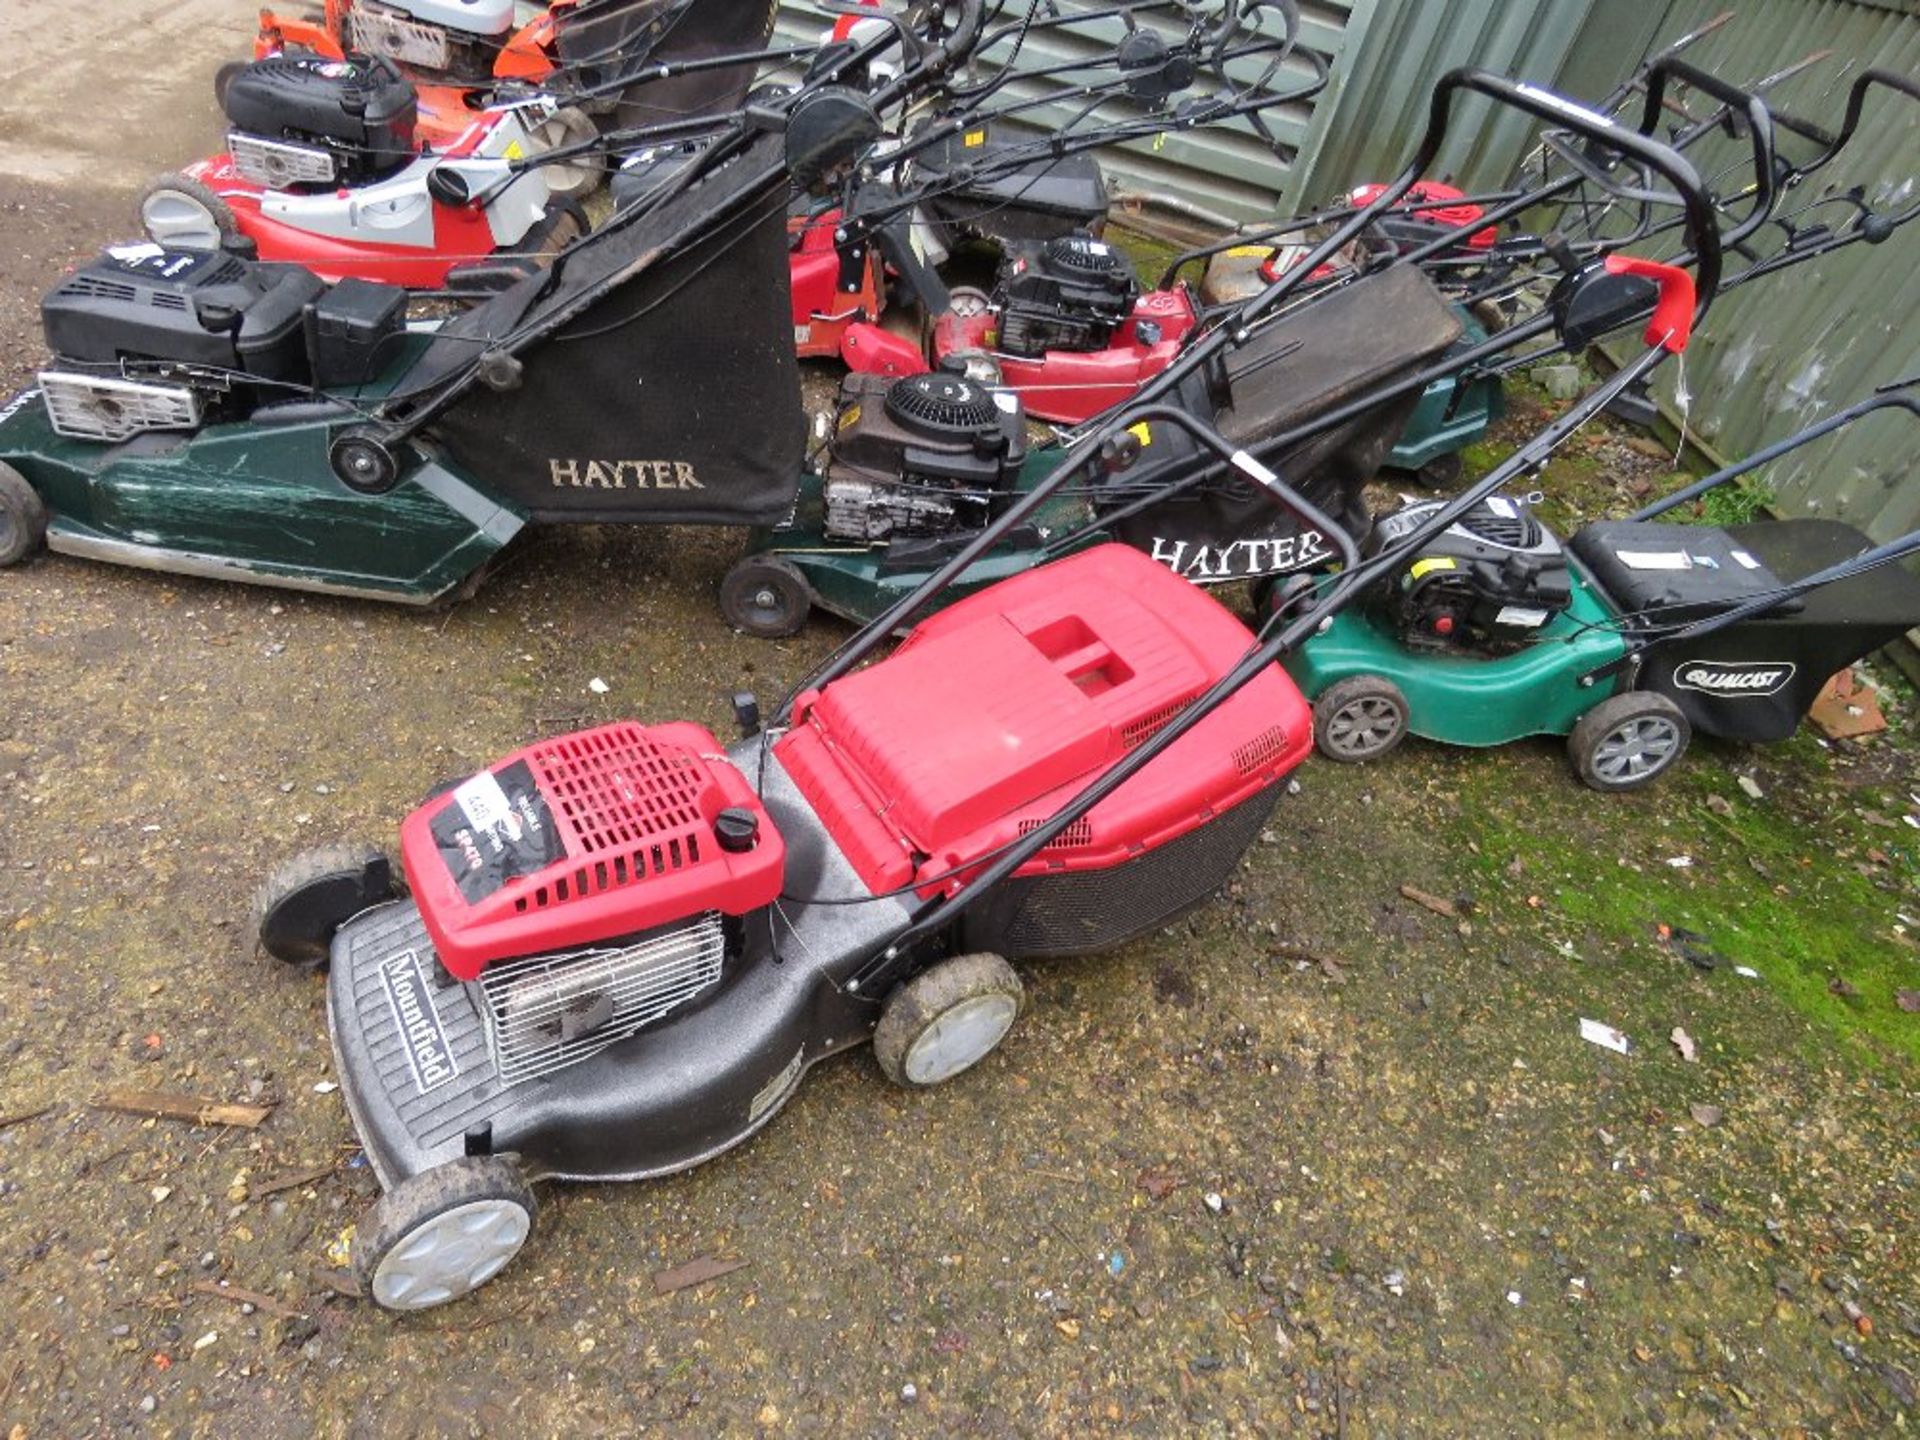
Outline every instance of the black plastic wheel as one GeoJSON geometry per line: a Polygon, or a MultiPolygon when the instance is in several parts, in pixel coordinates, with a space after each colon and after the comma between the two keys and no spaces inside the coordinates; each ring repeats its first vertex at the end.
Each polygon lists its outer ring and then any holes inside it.
{"type": "Polygon", "coordinates": [[[1375,675],[1355,675],[1336,682],[1318,698],[1313,708],[1316,745],[1325,757],[1343,763],[1358,764],[1378,759],[1393,750],[1407,735],[1410,710],[1403,693],[1390,681],[1375,675]]]}
{"type": "Polygon", "coordinates": [[[797,633],[805,623],[812,604],[812,589],[798,567],[776,555],[754,554],[739,560],[720,582],[720,608],[727,621],[737,629],[759,638],[781,638],[797,633]]]}
{"type": "Polygon", "coordinates": [[[888,997],[873,1038],[874,1055],[884,1074],[896,1084],[921,1089],[944,1082],[972,1067],[998,1046],[1023,1008],[1024,992],[1019,978],[1005,959],[990,952],[976,952],[942,960],[908,980],[888,997]]]}
{"type": "Polygon", "coordinates": [[[425,1310],[462,1298],[490,1280],[517,1255],[531,1233],[537,1210],[534,1194],[519,1165],[507,1156],[464,1156],[403,1180],[380,1196],[356,1230],[351,1249],[352,1267],[366,1297],[383,1309],[401,1314],[425,1310]]]}
{"type": "Polygon", "coordinates": [[[370,845],[343,843],[316,848],[286,861],[272,871],[253,896],[250,919],[260,947],[277,960],[304,969],[317,969],[327,964],[332,939],[341,924],[366,909],[394,898],[397,893],[392,864],[384,852],[370,845]]]}
{"type": "Polygon", "coordinates": [[[1676,704],[1659,693],[1630,691],[1607,698],[1580,718],[1568,738],[1569,754],[1580,781],[1602,792],[1620,792],[1646,785],[1665,772],[1685,751],[1691,739],[1690,723],[1676,704]]]}
{"type": "Polygon", "coordinates": [[[381,494],[392,489],[399,479],[399,463],[391,451],[377,439],[363,432],[350,431],[336,437],[328,448],[329,465],[342,483],[361,494],[381,494]]]}
{"type": "Polygon", "coordinates": [[[228,239],[240,233],[235,214],[225,200],[204,183],[183,174],[167,174],[147,183],[135,201],[135,219],[142,232],[154,243],[177,249],[218,249],[228,239]]]}
{"type": "Polygon", "coordinates": [[[14,565],[36,551],[44,541],[47,523],[47,514],[43,500],[25,478],[11,466],[0,461],[0,568],[14,565]]]}

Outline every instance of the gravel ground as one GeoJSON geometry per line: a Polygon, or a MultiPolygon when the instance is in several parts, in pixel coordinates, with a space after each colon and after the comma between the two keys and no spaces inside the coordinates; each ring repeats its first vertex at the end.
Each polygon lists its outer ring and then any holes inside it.
{"type": "MultiPolygon", "coordinates": [[[[1653,793],[1600,800],[1579,790],[1548,743],[1477,755],[1418,745],[1367,770],[1311,763],[1221,900],[1164,936],[1094,959],[1029,967],[1030,1010],[1000,1053],[941,1092],[902,1094],[861,1053],[823,1066],[762,1138],[689,1175],[648,1185],[549,1191],[533,1246],[501,1280],[464,1305],[399,1323],[342,1294],[336,1244],[375,1192],[330,1079],[320,979],[276,972],[243,933],[248,892],[276,858],[324,838],[387,837],[428,786],[550,729],[624,716],[724,723],[727,691],[777,692],[844,632],[824,623],[779,646],[731,634],[711,601],[732,537],[632,530],[536,535],[469,604],[434,615],[153,577],[44,556],[0,581],[0,1430],[13,1436],[581,1433],[903,1435],[1890,1434],[1911,1425],[1920,1352],[1915,1184],[1920,1041],[1891,988],[1915,977],[1914,729],[1862,746],[1704,747],[1653,793]],[[133,1085],[272,1107],[259,1129],[204,1129],[94,1109],[100,1091],[133,1085]],[[653,1274],[705,1255],[747,1263],[704,1287],[657,1295],[653,1274]],[[1635,1048],[1618,1056],[1579,1039],[1581,1016],[1620,1025],[1635,1048]],[[1455,907],[1449,917],[1405,897],[1406,884],[1455,907]],[[1691,1064],[1667,1038],[1679,1026],[1699,1045],[1691,1064]]],[[[139,29],[149,5],[9,0],[0,40],[48,59],[0,111],[0,382],[18,383],[38,356],[34,298],[64,264],[121,230],[131,187],[210,138],[204,76],[244,40],[252,3],[196,0],[139,29]],[[100,107],[78,141],[63,136],[84,95],[100,107]]],[[[1650,467],[1629,445],[1596,442],[1576,457],[1595,504],[1650,467]]]]}

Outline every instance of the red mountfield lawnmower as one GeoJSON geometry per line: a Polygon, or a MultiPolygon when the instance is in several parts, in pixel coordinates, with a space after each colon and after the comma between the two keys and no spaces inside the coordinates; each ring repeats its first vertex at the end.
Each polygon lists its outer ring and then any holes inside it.
{"type": "MultiPolygon", "coordinates": [[[[746,1140],[771,1120],[816,1061],[870,1040],[883,1073],[903,1086],[930,1087],[966,1071],[1003,1041],[1023,1006],[1014,960],[1091,953],[1154,930],[1202,901],[1230,875],[1313,741],[1308,707],[1275,660],[1485,495],[1532,468],[1611,397],[1682,347],[1721,270],[1712,209],[1691,167],[1667,147],[1633,134],[1620,145],[1684,205],[1698,282],[1682,267],[1616,258],[1615,268],[1658,285],[1647,349],[1479,484],[1367,560],[1333,521],[1273,472],[1171,403],[1131,408],[1090,433],[1063,464],[799,685],[762,731],[752,697],[735,698],[745,737],[729,747],[695,724],[602,726],[531,745],[428,799],[400,828],[407,899],[378,849],[335,845],[288,862],[255,897],[262,947],[289,963],[329,966],[328,1015],[343,1097],[385,1192],[354,1235],[354,1265],[370,1299],[391,1311],[419,1310],[461,1297],[500,1272],[529,1238],[535,1179],[638,1179],[690,1167],[746,1140]],[[1326,533],[1344,568],[1305,608],[1255,635],[1211,598],[1134,549],[1105,545],[1005,581],[922,620],[944,591],[1070,479],[1108,458],[1131,425],[1175,426],[1302,524],[1326,533]],[[866,663],[911,625],[892,655],[866,663]]],[[[1441,86],[1479,90],[1539,115],[1573,113],[1497,78],[1460,70],[1441,86]]]]}

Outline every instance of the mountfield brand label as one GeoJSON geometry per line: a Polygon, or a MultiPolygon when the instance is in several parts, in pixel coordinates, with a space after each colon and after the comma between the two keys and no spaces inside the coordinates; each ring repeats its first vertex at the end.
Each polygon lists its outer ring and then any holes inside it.
{"type": "Polygon", "coordinates": [[[459,1072],[432,998],[432,988],[423,971],[417,951],[407,950],[382,960],[378,971],[419,1093],[424,1094],[456,1078],[459,1072]]]}
{"type": "Polygon", "coordinates": [[[561,488],[686,490],[704,488],[690,462],[665,460],[553,459],[549,460],[552,485],[561,488]]]}
{"type": "Polygon", "coordinates": [[[1681,688],[1729,698],[1770,696],[1779,692],[1793,677],[1797,666],[1788,662],[1754,662],[1740,663],[1694,661],[1681,663],[1674,672],[1674,683],[1681,688]]]}

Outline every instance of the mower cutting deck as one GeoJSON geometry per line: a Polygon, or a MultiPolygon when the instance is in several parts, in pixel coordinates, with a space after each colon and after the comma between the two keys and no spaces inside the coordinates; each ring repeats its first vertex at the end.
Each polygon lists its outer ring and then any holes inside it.
{"type": "Polygon", "coordinates": [[[1008,960],[1098,952],[1168,923],[1225,881],[1311,745],[1310,713],[1291,680],[1269,665],[934,937],[898,948],[926,904],[947,896],[1193,705],[1242,660],[1253,636],[1218,604],[1136,551],[1104,546],[959,602],[916,628],[889,659],[800,696],[789,729],[723,747],[699,726],[620,724],[560,737],[521,750],[424,805],[402,825],[402,859],[412,898],[361,909],[386,881],[385,861],[332,850],[284,866],[257,902],[262,933],[276,954],[304,961],[330,933],[329,1022],[347,1107],[387,1193],[361,1228],[354,1262],[376,1303],[405,1310],[452,1300],[496,1273],[527,1237],[531,1178],[630,1179],[678,1171],[740,1143],[772,1119],[816,1061],[871,1039],[888,1078],[917,1087],[952,1078],[995,1048],[1019,1012],[1022,991],[1008,960]],[[445,1227],[450,1195],[473,1221],[454,1236],[445,1227]]]}

